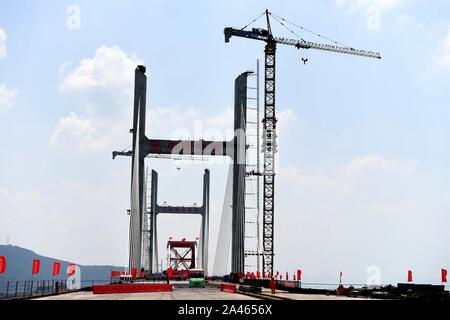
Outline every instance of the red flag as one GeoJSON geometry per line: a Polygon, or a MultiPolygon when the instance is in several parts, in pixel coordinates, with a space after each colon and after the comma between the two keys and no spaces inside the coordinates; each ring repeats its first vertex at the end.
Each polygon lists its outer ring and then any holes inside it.
{"type": "Polygon", "coordinates": [[[256,276],[258,280],[261,278],[261,275],[259,271],[257,271],[257,275],[256,276]]]}
{"type": "Polygon", "coordinates": [[[112,271],[111,273],[111,277],[121,277],[119,276],[124,275],[124,272],[116,271],[112,271]]]}
{"type": "Polygon", "coordinates": [[[301,281],[302,271],[303,270],[298,269],[297,272],[297,281],[301,281]]]}
{"type": "Polygon", "coordinates": [[[289,279],[289,276],[287,271],[286,273],[286,281],[290,280],[289,279]]]}
{"type": "Polygon", "coordinates": [[[76,270],[75,268],[75,264],[70,264],[69,267],[69,276],[73,276],[74,275],[76,270]]]}
{"type": "Polygon", "coordinates": [[[0,256],[0,274],[5,272],[6,270],[6,258],[4,256],[0,256]]]}
{"type": "Polygon", "coordinates": [[[410,283],[413,282],[413,275],[412,271],[409,270],[408,273],[408,280],[406,280],[410,283]]]}
{"type": "Polygon", "coordinates": [[[136,279],[137,273],[137,268],[132,268],[132,278],[135,279],[136,279]]]}
{"type": "Polygon", "coordinates": [[[168,276],[170,279],[173,275],[173,271],[172,267],[169,267],[167,271],[168,276]]]}
{"type": "Polygon", "coordinates": [[[35,259],[34,261],[33,259],[32,271],[32,275],[38,274],[40,270],[40,261],[39,259],[35,259]]]}
{"type": "Polygon", "coordinates": [[[296,281],[296,275],[294,273],[293,278],[293,280],[296,281]]]}
{"type": "Polygon", "coordinates": [[[52,275],[54,276],[59,275],[60,271],[60,263],[58,262],[54,262],[53,266],[53,270],[52,275]]]}
{"type": "Polygon", "coordinates": [[[442,283],[447,283],[447,277],[448,271],[446,269],[442,269],[441,271],[442,279],[442,283]]]}

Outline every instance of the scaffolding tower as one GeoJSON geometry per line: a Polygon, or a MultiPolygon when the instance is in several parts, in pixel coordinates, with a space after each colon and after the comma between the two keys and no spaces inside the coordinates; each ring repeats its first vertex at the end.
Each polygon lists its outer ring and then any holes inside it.
{"type": "Polygon", "coordinates": [[[257,73],[252,75],[256,78],[255,84],[246,88],[253,93],[247,96],[248,101],[249,99],[247,110],[247,140],[246,182],[245,221],[246,225],[245,232],[245,267],[246,271],[254,271],[261,272],[261,247],[260,224],[260,212],[261,198],[260,194],[261,188],[260,161],[260,125],[261,121],[260,116],[260,89],[259,85],[260,75],[259,60],[257,60],[257,73]]]}

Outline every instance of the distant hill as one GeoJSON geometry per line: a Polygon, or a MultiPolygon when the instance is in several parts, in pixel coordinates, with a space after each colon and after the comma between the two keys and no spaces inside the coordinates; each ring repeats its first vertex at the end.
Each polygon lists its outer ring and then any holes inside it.
{"type": "MultiPolygon", "coordinates": [[[[31,271],[32,269],[32,263],[34,259],[39,259],[41,264],[39,274],[33,276],[33,280],[64,280],[68,278],[67,269],[70,263],[77,263],[42,256],[30,250],[16,246],[8,245],[0,245],[0,256],[5,256],[7,263],[6,272],[0,275],[0,282],[11,281],[26,281],[32,279],[31,271]],[[53,262],[61,262],[60,276],[52,277],[53,266],[53,262]]],[[[84,266],[76,264],[80,267],[81,273],[81,279],[83,286],[89,282],[94,281],[110,281],[111,271],[124,271],[124,267],[104,266],[84,266]]]]}

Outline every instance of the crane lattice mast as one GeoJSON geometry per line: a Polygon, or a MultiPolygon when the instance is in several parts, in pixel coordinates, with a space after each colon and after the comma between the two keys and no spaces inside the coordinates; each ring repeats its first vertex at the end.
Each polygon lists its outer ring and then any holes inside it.
{"type": "MultiPolygon", "coordinates": [[[[300,38],[297,40],[273,36],[270,21],[270,16],[275,16],[267,10],[255,19],[252,23],[264,15],[266,16],[267,24],[267,29],[254,28],[250,31],[244,30],[248,25],[241,29],[237,29],[229,27],[224,30],[225,38],[225,42],[228,42],[232,36],[258,40],[266,42],[265,51],[265,70],[263,136],[264,166],[264,172],[258,174],[262,175],[264,180],[263,189],[263,266],[263,270],[264,274],[268,273],[273,277],[274,239],[274,209],[275,187],[275,157],[277,150],[276,123],[277,125],[276,110],[276,54],[277,44],[289,45],[301,49],[312,49],[358,56],[381,59],[380,53],[371,51],[359,50],[345,46],[331,45],[306,41],[300,38]]],[[[284,26],[283,22],[275,17],[274,19],[284,26]]]]}

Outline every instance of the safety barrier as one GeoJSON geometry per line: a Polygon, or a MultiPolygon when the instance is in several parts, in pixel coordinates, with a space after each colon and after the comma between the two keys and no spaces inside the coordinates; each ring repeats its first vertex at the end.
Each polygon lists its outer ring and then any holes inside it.
{"type": "Polygon", "coordinates": [[[161,292],[168,292],[172,291],[172,284],[115,284],[111,285],[93,285],[93,294],[111,294],[132,293],[138,293],[161,292]]]}
{"type": "Polygon", "coordinates": [[[67,286],[67,280],[36,280],[22,281],[10,280],[8,281],[0,281],[0,300],[6,300],[21,299],[30,298],[48,295],[64,293],[72,291],[67,286]]]}
{"type": "Polygon", "coordinates": [[[220,291],[231,293],[236,293],[237,291],[236,285],[235,284],[221,283],[220,286],[220,291]]]}

